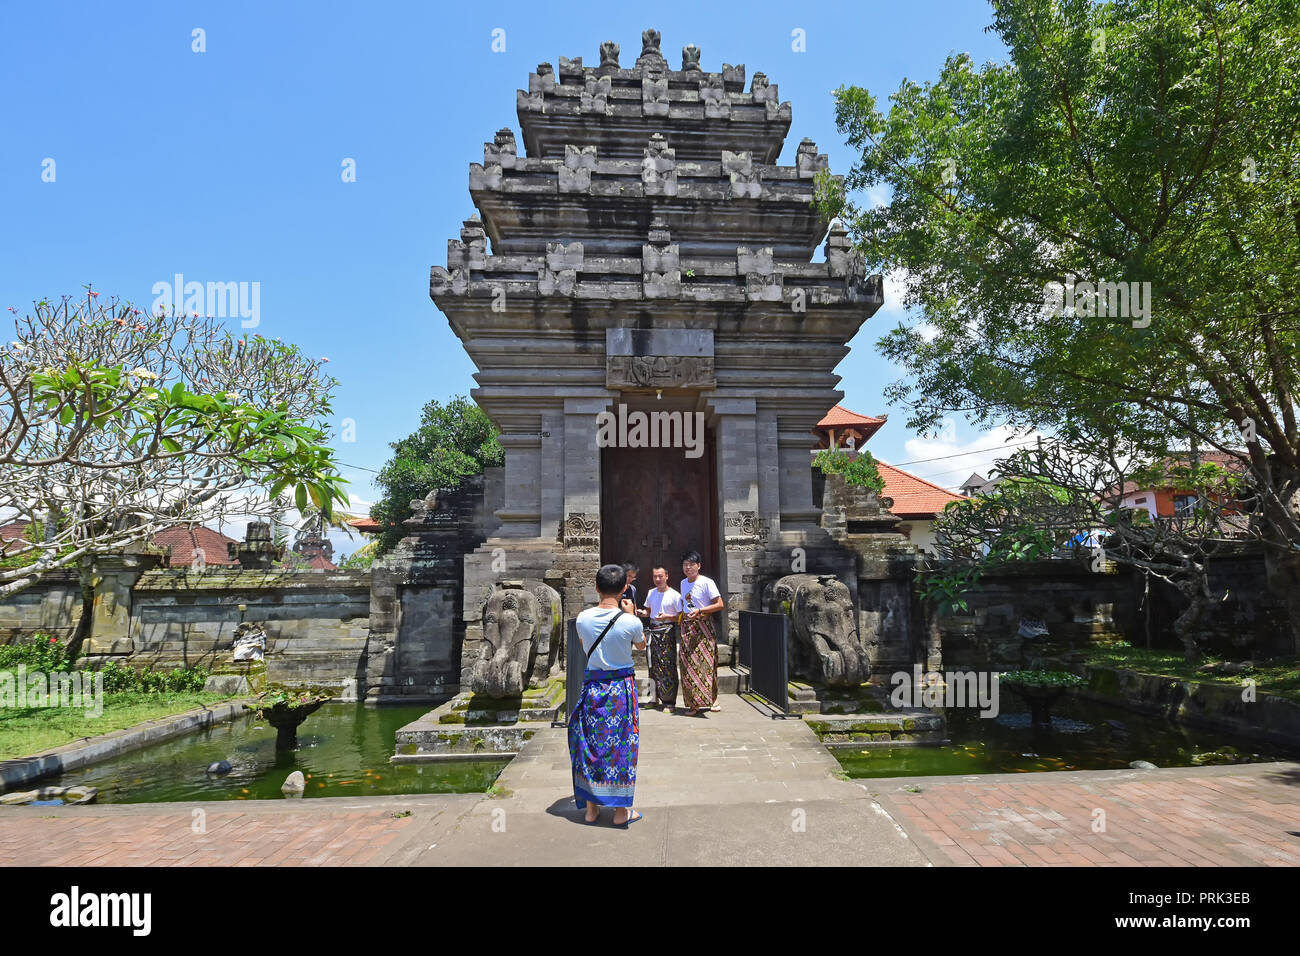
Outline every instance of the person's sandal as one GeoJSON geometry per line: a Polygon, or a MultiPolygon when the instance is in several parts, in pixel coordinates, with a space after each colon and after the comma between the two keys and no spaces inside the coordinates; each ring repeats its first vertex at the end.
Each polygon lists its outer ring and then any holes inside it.
{"type": "Polygon", "coordinates": [[[616,828],[625,829],[632,823],[640,820],[644,818],[642,814],[635,810],[631,810],[628,820],[627,820],[620,824],[613,824],[616,828]]]}

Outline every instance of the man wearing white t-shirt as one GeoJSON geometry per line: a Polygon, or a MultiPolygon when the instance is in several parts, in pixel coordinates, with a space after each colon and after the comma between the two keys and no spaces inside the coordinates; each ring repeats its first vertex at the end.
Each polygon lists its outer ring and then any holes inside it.
{"type": "Polygon", "coordinates": [[[677,619],[683,610],[682,599],[677,591],[668,586],[668,573],[664,567],[657,566],[652,569],[652,578],[655,586],[647,595],[642,615],[647,618],[649,641],[649,672],[655,686],[655,703],[663,710],[675,708],[678,685],[676,642],[677,638],[677,619]]]}
{"type": "Polygon", "coordinates": [[[681,644],[679,654],[683,699],[689,715],[697,716],[706,710],[713,711],[721,710],[717,703],[717,651],[713,617],[724,608],[724,602],[715,582],[701,573],[702,559],[698,551],[691,550],[683,554],[681,592],[684,608],[681,626],[681,644]]]}

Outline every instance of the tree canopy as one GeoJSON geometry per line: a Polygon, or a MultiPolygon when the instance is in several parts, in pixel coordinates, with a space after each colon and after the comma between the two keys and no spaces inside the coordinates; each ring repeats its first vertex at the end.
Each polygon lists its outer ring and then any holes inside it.
{"type": "Polygon", "coordinates": [[[478,405],[463,396],[457,396],[444,404],[432,399],[424,406],[419,427],[408,437],[390,444],[394,454],[375,480],[385,494],[371,509],[371,517],[382,525],[379,550],[382,554],[392,549],[403,535],[400,523],[411,515],[410,501],[425,498],[432,490],[455,488],[462,479],[504,463],[504,453],[497,439],[498,430],[478,405]]]}
{"type": "MultiPolygon", "coordinates": [[[[845,217],[871,267],[903,276],[907,301],[925,320],[889,331],[879,346],[906,371],[888,394],[911,408],[910,427],[930,428],[947,413],[962,412],[979,424],[1041,429],[1101,459],[1117,454],[1148,461],[1191,448],[1212,449],[1242,457],[1259,497],[1261,534],[1290,591],[1300,582],[1300,523],[1295,502],[1300,490],[1300,446],[1295,391],[1300,342],[1300,7],[1295,0],[994,0],[992,27],[1010,51],[1007,61],[976,66],[966,54],[950,56],[935,82],[904,81],[882,112],[873,93],[855,86],[837,90],[837,124],[860,156],[841,189],[823,176],[820,193],[827,212],[845,217]],[[872,207],[854,205],[858,190],[889,188],[889,202],[872,207]]],[[[1299,601],[1291,616],[1300,642],[1299,601]]]]}
{"type": "Polygon", "coordinates": [[[0,594],[12,594],[34,583],[45,571],[66,566],[86,570],[96,556],[119,552],[170,525],[269,513],[276,496],[291,493],[301,509],[310,504],[327,513],[346,498],[325,430],[333,379],[294,346],[258,336],[236,336],[200,316],[149,314],[87,288],[86,296],[36,302],[32,312],[15,318],[14,340],[0,349],[0,513],[17,514],[40,532],[8,546],[0,575],[0,594]]]}

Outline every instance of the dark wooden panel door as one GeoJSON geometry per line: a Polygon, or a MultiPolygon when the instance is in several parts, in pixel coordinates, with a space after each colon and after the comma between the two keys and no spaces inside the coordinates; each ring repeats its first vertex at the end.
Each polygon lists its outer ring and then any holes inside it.
{"type": "Polygon", "coordinates": [[[608,448],[602,452],[602,562],[632,561],[638,565],[637,591],[639,604],[652,586],[651,567],[662,564],[668,571],[670,586],[676,588],[682,576],[680,555],[691,548],[702,552],[707,574],[715,561],[713,492],[711,454],[707,453],[695,459],[686,458],[680,449],[636,449],[608,448]]]}

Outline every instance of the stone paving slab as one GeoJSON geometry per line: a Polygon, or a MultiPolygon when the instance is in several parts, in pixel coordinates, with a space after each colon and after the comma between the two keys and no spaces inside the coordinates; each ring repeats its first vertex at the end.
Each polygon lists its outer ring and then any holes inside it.
{"type": "Polygon", "coordinates": [[[411,797],[332,798],[155,804],[90,805],[82,807],[12,807],[0,816],[0,866],[106,866],[381,865],[401,862],[411,840],[435,842],[438,833],[451,831],[460,816],[484,798],[476,793],[411,797]]]}
{"type": "Polygon", "coordinates": [[[1300,763],[1274,763],[1198,768],[1172,768],[1143,771],[1095,771],[862,780],[877,801],[906,829],[927,858],[936,865],[991,866],[1300,866],[1300,763]]]}
{"type": "Polygon", "coordinates": [[[844,780],[835,776],[838,765],[801,721],[772,721],[738,697],[727,697],[720,712],[697,719],[644,710],[636,805],[646,818],[622,831],[611,826],[609,809],[599,825],[587,827],[573,804],[565,731],[548,728],[531,740],[498,780],[500,793],[60,807],[11,807],[0,809],[0,865],[423,865],[602,864],[694,865],[1127,866],[1300,865],[1300,764],[1284,763],[1181,769],[844,780]],[[1105,812],[1105,829],[1093,831],[1098,809],[1105,812]],[[202,811],[205,832],[195,832],[196,811],[202,811]]]}

